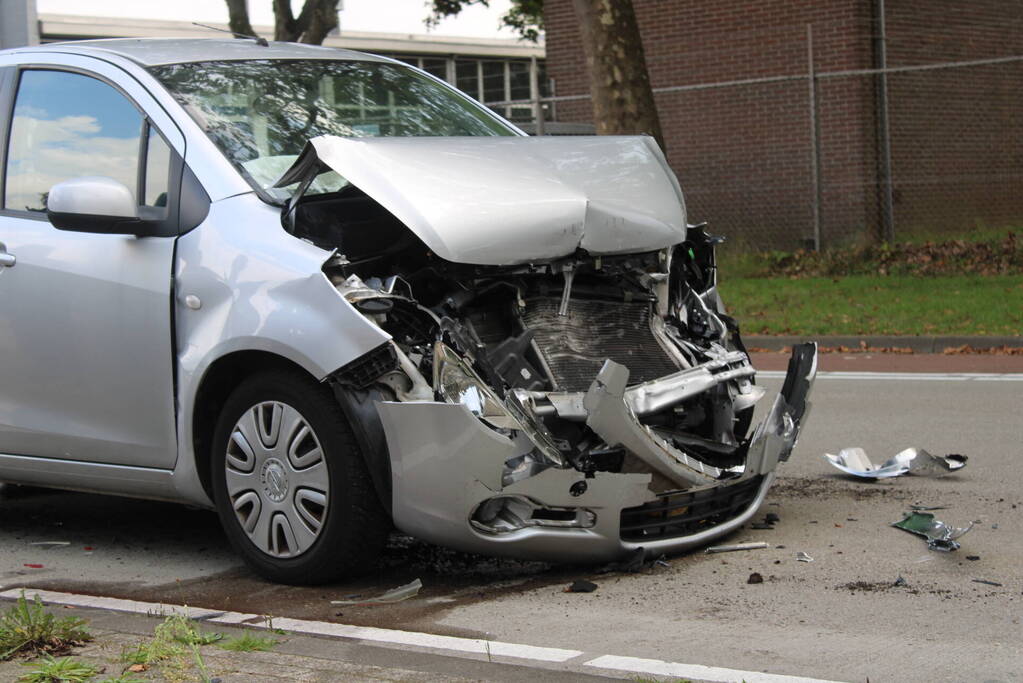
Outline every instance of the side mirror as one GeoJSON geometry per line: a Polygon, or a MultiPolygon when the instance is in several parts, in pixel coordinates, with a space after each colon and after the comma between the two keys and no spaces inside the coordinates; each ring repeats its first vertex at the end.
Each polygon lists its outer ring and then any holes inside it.
{"type": "Polygon", "coordinates": [[[144,236],[150,234],[150,225],[139,217],[138,206],[132,192],[123,184],[109,177],[87,176],[73,179],[56,184],[49,191],[46,202],[48,219],[55,228],[67,231],[144,236]]]}

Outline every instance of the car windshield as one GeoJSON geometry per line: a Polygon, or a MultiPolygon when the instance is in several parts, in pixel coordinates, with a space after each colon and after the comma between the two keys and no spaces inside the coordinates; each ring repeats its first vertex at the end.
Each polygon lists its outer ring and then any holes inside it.
{"type": "MultiPolygon", "coordinates": [[[[320,60],[252,60],[191,63],[151,67],[151,72],[176,97],[217,146],[255,187],[278,201],[289,197],[291,188],[272,188],[273,184],[291,166],[308,139],[324,134],[349,137],[458,136],[494,136],[515,134],[508,125],[460,93],[407,66],[383,62],[320,60]]],[[[334,192],[348,184],[337,173],[322,173],[308,190],[308,194],[334,192]]]]}

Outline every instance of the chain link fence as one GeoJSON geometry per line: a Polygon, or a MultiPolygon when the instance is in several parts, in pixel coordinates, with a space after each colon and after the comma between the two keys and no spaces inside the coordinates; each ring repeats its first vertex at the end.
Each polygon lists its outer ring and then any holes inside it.
{"type": "MultiPolygon", "coordinates": [[[[671,164],[685,189],[690,222],[709,221],[712,230],[753,249],[820,249],[877,240],[900,241],[912,238],[960,238],[982,229],[1023,228],[1023,52],[1007,42],[988,41],[981,50],[959,49],[962,36],[932,28],[930,34],[900,26],[897,38],[886,37],[883,21],[864,30],[874,43],[857,62],[879,64],[878,68],[845,69],[826,42],[850,39],[825,25],[805,25],[748,34],[741,39],[742,63],[755,64],[757,50],[779,62],[802,64],[802,69],[782,75],[761,75],[766,69],[751,68],[748,78],[654,88],[671,164]],[[929,57],[941,49],[954,58],[939,62],[929,57]]],[[[589,95],[557,96],[502,103],[530,109],[535,118],[522,127],[533,134],[579,134],[591,119],[589,95]]],[[[734,55],[720,49],[706,58],[726,60],[734,55]]]]}

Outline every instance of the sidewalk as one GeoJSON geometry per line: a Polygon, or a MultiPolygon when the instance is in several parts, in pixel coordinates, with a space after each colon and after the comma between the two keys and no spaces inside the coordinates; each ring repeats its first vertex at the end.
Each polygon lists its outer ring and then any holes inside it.
{"type": "MultiPolygon", "coordinates": [[[[280,640],[271,651],[233,652],[212,645],[202,646],[199,650],[210,680],[222,683],[263,683],[269,681],[333,682],[338,681],[437,681],[458,683],[472,681],[542,681],[547,680],[588,682],[607,681],[605,677],[514,664],[464,656],[448,656],[415,650],[376,646],[349,640],[330,639],[292,633],[279,634],[261,630],[254,633],[261,637],[272,636],[280,640]]],[[[89,681],[97,683],[123,675],[127,679],[141,681],[203,681],[199,668],[192,662],[166,668],[158,665],[144,672],[124,671],[129,664],[119,661],[122,652],[135,649],[140,643],[151,641],[155,629],[163,620],[163,616],[147,616],[90,608],[49,605],[47,609],[58,617],[76,616],[87,620],[87,628],[95,640],[71,653],[75,659],[98,667],[102,672],[89,681]]],[[[229,639],[253,631],[201,619],[196,622],[198,631],[222,633],[229,639]]],[[[0,681],[15,681],[33,668],[23,666],[24,658],[0,663],[0,681]]],[[[0,610],[7,610],[13,603],[3,599],[0,610]]]]}

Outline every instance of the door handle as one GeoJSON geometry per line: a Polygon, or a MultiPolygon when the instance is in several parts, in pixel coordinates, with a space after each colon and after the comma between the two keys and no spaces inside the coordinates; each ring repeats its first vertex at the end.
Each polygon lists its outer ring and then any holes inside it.
{"type": "Polygon", "coordinates": [[[7,253],[5,245],[0,241],[0,267],[13,267],[16,263],[16,258],[14,255],[7,253]]]}

